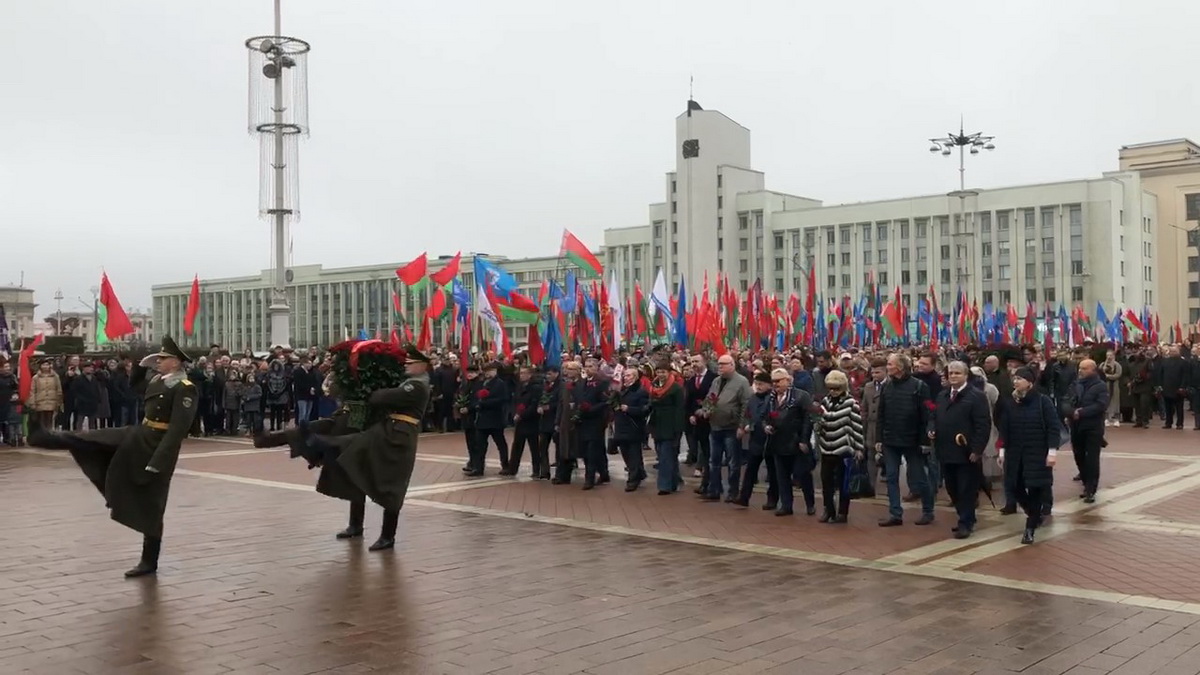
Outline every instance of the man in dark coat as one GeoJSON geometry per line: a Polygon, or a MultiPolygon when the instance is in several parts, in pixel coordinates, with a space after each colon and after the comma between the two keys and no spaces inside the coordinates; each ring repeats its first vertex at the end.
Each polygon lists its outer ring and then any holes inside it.
{"type": "Polygon", "coordinates": [[[541,382],[535,378],[532,366],[524,365],[519,368],[517,385],[513,401],[514,438],[508,472],[502,471],[501,475],[516,475],[526,446],[530,447],[531,463],[531,475],[536,476],[540,474],[539,457],[537,450],[540,417],[538,409],[542,393],[541,382]]]}
{"type": "Polygon", "coordinates": [[[195,386],[185,376],[184,365],[190,360],[168,335],[163,337],[161,351],[143,360],[134,373],[133,382],[140,386],[149,367],[158,370],[145,388],[145,419],[138,425],[73,433],[54,433],[35,426],[31,431],[29,443],[35,447],[69,450],[84,473],[103,495],[114,520],[144,535],[143,550],[139,564],[125,573],[126,578],[156,574],[163,530],[163,520],[171,481],[182,443],[188,434],[198,408],[198,394],[195,386]]]}
{"type": "Polygon", "coordinates": [[[1096,362],[1087,358],[1079,364],[1079,377],[1073,388],[1071,398],[1073,408],[1068,417],[1071,430],[1071,443],[1080,463],[1080,473],[1084,490],[1082,497],[1086,503],[1094,503],[1100,475],[1100,454],[1104,438],[1103,422],[1109,402],[1107,387],[1098,375],[1096,362]]]}
{"type": "Polygon", "coordinates": [[[570,484],[580,453],[579,437],[573,418],[576,412],[577,390],[582,386],[581,367],[577,361],[564,362],[562,369],[562,383],[558,390],[559,397],[555,421],[556,439],[556,460],[554,476],[551,480],[551,484],[570,484]]]}
{"type": "Polygon", "coordinates": [[[505,411],[510,402],[509,389],[504,380],[498,376],[500,365],[495,362],[490,362],[483,367],[482,385],[468,401],[468,410],[473,419],[476,431],[476,445],[470,459],[471,470],[467,475],[474,476],[483,476],[489,438],[493,440],[497,448],[501,465],[501,475],[512,475],[509,459],[509,449],[504,433],[505,425],[505,411]]]}
{"type": "Polygon", "coordinates": [[[422,417],[426,412],[430,395],[429,378],[430,358],[410,344],[406,349],[405,380],[397,387],[377,390],[370,395],[367,404],[379,412],[376,422],[361,432],[329,437],[316,435],[309,438],[307,443],[323,455],[325,464],[335,463],[346,475],[354,490],[338,496],[351,502],[350,526],[339,538],[354,538],[362,535],[367,497],[384,509],[380,538],[369,547],[370,552],[394,548],[399,515],[408,489],[415,462],[422,417]]]}
{"type": "Polygon", "coordinates": [[[650,407],[649,392],[642,387],[639,372],[630,366],[622,372],[622,387],[616,409],[613,413],[613,438],[625,462],[627,473],[626,492],[636,491],[642,480],[646,479],[642,449],[642,443],[646,433],[646,421],[650,407]]]}
{"type": "MultiPolygon", "coordinates": [[[[812,397],[807,391],[793,388],[793,377],[783,369],[777,369],[772,374],[773,393],[769,395],[766,424],[764,430],[768,437],[766,444],[766,453],[772,456],[776,467],[779,503],[775,512],[775,516],[789,516],[793,514],[794,493],[791,479],[795,465],[802,453],[811,455],[813,451],[809,444],[812,428],[812,397]]],[[[815,513],[814,495],[807,489],[805,495],[809,514],[815,513]]]]}
{"type": "Polygon", "coordinates": [[[591,490],[597,483],[601,484],[609,482],[604,434],[609,414],[607,399],[610,383],[599,372],[599,363],[596,358],[590,357],[585,361],[584,377],[574,389],[576,407],[575,409],[578,419],[575,426],[578,436],[580,451],[585,463],[584,490],[591,490]]]}
{"type": "Polygon", "coordinates": [[[96,376],[93,362],[86,362],[82,368],[82,374],[71,381],[69,394],[72,401],[74,413],[73,430],[78,431],[82,429],[86,423],[88,429],[95,429],[99,427],[97,414],[100,406],[102,384],[96,376]]]}
{"type": "Polygon", "coordinates": [[[879,418],[879,433],[875,449],[878,458],[884,462],[889,505],[889,516],[878,523],[882,528],[903,525],[903,509],[899,486],[899,471],[902,460],[906,465],[909,489],[919,495],[922,505],[922,515],[915,524],[928,525],[934,521],[934,486],[930,485],[925,465],[932,460],[922,449],[927,437],[929,411],[932,406],[928,387],[912,374],[912,363],[909,357],[901,353],[894,353],[888,357],[886,366],[888,377],[881,388],[878,400],[879,418]]]}
{"type": "Polygon", "coordinates": [[[984,391],[968,385],[969,368],[963,361],[953,361],[947,367],[948,388],[939,393],[929,421],[929,437],[934,443],[938,459],[941,463],[946,486],[958,514],[958,525],[953,529],[955,538],[966,539],[971,535],[976,523],[976,504],[982,480],[982,458],[990,437],[991,423],[990,407],[984,391]]]}
{"type": "Polygon", "coordinates": [[[1155,391],[1162,396],[1164,412],[1164,429],[1169,429],[1173,426],[1179,429],[1183,429],[1184,413],[1184,402],[1188,395],[1187,390],[1190,366],[1182,357],[1178,346],[1171,345],[1168,356],[1159,361],[1154,372],[1155,391]]]}
{"type": "Polygon", "coordinates": [[[538,435],[533,464],[536,470],[532,477],[536,480],[549,480],[551,476],[550,472],[549,447],[553,440],[557,454],[559,446],[558,434],[556,430],[562,384],[559,378],[559,366],[548,364],[544,370],[543,379],[539,386],[539,396],[537,408],[538,418],[538,435]]]}
{"type": "Polygon", "coordinates": [[[1006,490],[1011,489],[1027,515],[1022,544],[1034,544],[1034,533],[1044,519],[1044,506],[1048,501],[1053,484],[1053,470],[1060,441],[1061,422],[1056,409],[1050,399],[1036,390],[1035,385],[1037,378],[1031,368],[1021,367],[1011,376],[1015,391],[1006,399],[1000,399],[997,405],[996,425],[998,433],[999,459],[1005,474],[1006,490]]]}
{"type": "Polygon", "coordinates": [[[699,494],[705,494],[707,489],[711,430],[708,420],[704,417],[697,414],[701,409],[713,383],[717,377],[716,373],[709,370],[706,358],[699,354],[691,357],[692,375],[684,381],[685,411],[687,418],[685,433],[688,443],[686,464],[698,464],[701,472],[701,484],[695,491],[699,494]]]}

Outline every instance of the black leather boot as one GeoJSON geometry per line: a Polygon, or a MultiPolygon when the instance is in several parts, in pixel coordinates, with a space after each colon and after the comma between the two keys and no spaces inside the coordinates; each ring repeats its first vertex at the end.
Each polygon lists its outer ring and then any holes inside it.
{"type": "Polygon", "coordinates": [[[142,556],[138,564],[133,568],[124,573],[125,578],[133,578],[156,574],[159,556],[161,549],[161,537],[144,536],[144,540],[142,556]]]}
{"type": "Polygon", "coordinates": [[[395,547],[395,537],[398,524],[399,511],[394,511],[384,510],[383,522],[379,539],[369,547],[369,551],[377,551],[391,549],[395,547]]]}
{"type": "Polygon", "coordinates": [[[364,530],[363,526],[365,513],[365,502],[351,502],[350,507],[350,514],[348,527],[335,535],[337,539],[347,539],[361,537],[364,530]]]}
{"type": "Polygon", "coordinates": [[[288,441],[285,432],[259,432],[254,436],[253,445],[256,448],[273,448],[288,445],[288,441]]]}

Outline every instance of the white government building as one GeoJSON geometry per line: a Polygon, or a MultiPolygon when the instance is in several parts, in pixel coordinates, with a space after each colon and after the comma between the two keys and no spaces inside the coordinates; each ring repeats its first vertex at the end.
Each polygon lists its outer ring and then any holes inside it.
{"type": "MultiPolygon", "coordinates": [[[[1200,284],[1187,280],[1200,266],[1182,233],[1200,203],[1200,147],[1183,139],[1121,148],[1121,169],[1098,177],[1042,184],[974,190],[965,198],[945,194],[826,206],[819,200],[766,189],[764,173],[752,169],[750,131],[724,115],[692,103],[676,120],[675,169],[664,176],[664,201],[649,205],[648,225],[605,230],[600,258],[628,292],[637,281],[648,294],[657,269],[662,268],[673,286],[683,276],[691,293],[699,292],[704,274],[724,273],[743,290],[760,278],[767,293],[803,295],[808,268],[814,267],[818,289],[825,297],[858,296],[872,271],[887,294],[897,285],[911,307],[935,285],[942,308],[950,307],[959,286],[981,303],[1014,304],[1022,314],[1027,302],[1083,306],[1090,315],[1099,300],[1108,308],[1150,306],[1160,312],[1164,327],[1177,319],[1193,323],[1200,319],[1200,284]],[[1172,222],[1160,223],[1159,211],[1169,212],[1172,222]],[[1158,296],[1164,286],[1170,303],[1162,304],[1158,296]],[[1158,250],[1160,240],[1169,249],[1165,257],[1158,250]]],[[[394,274],[397,263],[327,270],[318,265],[292,267],[289,291],[294,346],[327,345],[359,330],[387,332],[391,326],[391,292],[401,287],[394,274]]],[[[236,349],[268,347],[269,270],[250,276],[202,281],[203,306],[194,342],[217,343],[236,349]]],[[[152,287],[154,320],[165,332],[180,335],[190,280],[152,287]]],[[[487,256],[510,271],[531,291],[560,269],[557,257],[515,259],[487,256]]],[[[473,289],[470,260],[463,256],[464,284],[473,289]]],[[[438,270],[448,257],[431,260],[430,272],[438,270]]],[[[515,327],[512,338],[523,341],[525,328],[515,327]]],[[[445,323],[435,329],[435,340],[440,340],[445,323]]],[[[412,298],[401,296],[408,314],[412,298]]]]}

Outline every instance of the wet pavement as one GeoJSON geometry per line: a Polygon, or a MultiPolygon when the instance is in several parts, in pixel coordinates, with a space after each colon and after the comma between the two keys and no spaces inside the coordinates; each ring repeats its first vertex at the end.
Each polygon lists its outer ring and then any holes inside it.
{"type": "Polygon", "coordinates": [[[1004,517],[985,505],[976,534],[965,542],[950,538],[953,515],[942,497],[935,524],[887,529],[874,525],[887,509],[881,500],[854,501],[848,526],[823,525],[802,514],[782,519],[756,508],[699,502],[689,491],[659,498],[648,485],[625,494],[618,458],[612,456],[614,483],[591,491],[534,481],[500,478],[494,461],[483,479],[464,479],[461,435],[424,436],[396,551],[370,554],[365,549],[379,526],[380,510],[368,507],[368,540],[334,541],[332,534],[345,525],[345,505],[313,493],[314,474],[279,450],[257,451],[243,441],[190,440],[173,484],[159,577],[129,581],[120,576],[138,557],[140,537],[107,519],[101,498],[64,454],[0,450],[0,673],[588,673],[594,675],[652,673],[791,673],[806,675],[909,673],[1200,674],[1200,431],[1111,429],[1098,503],[1086,506],[1078,498],[1070,452],[1059,455],[1055,515],[1034,546],[1020,546],[1021,515],[1004,517]]]}

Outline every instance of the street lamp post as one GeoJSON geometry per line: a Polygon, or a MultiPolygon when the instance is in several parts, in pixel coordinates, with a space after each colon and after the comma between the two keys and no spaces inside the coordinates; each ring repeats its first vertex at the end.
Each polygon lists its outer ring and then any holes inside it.
{"type": "Polygon", "coordinates": [[[280,0],[274,0],[274,31],[273,35],[252,37],[244,42],[249,54],[249,130],[260,138],[260,216],[273,220],[272,285],[268,312],[270,319],[270,340],[272,345],[290,346],[290,312],[287,296],[287,286],[290,282],[287,257],[290,223],[299,220],[298,139],[308,135],[307,75],[307,56],[311,46],[303,40],[282,35],[280,0]]]}
{"type": "Polygon", "coordinates": [[[991,151],[995,149],[993,142],[995,136],[988,136],[978,132],[966,134],[960,119],[960,129],[958,133],[950,133],[944,137],[931,139],[930,153],[939,153],[948,158],[957,147],[959,158],[959,189],[948,194],[952,198],[957,197],[959,201],[958,219],[952,230],[952,238],[955,248],[957,283],[962,287],[964,278],[967,282],[969,297],[978,298],[982,288],[977,288],[979,275],[973,275],[975,252],[973,224],[968,228],[966,221],[966,199],[978,197],[978,191],[965,189],[965,157],[968,151],[973,155],[977,155],[981,149],[991,151]],[[965,243],[966,256],[958,256],[960,244],[965,243]]]}
{"type": "Polygon", "coordinates": [[[62,315],[61,304],[64,297],[61,288],[57,288],[53,297],[56,301],[56,320],[55,335],[60,337],[63,333],[62,324],[62,315]]]}

